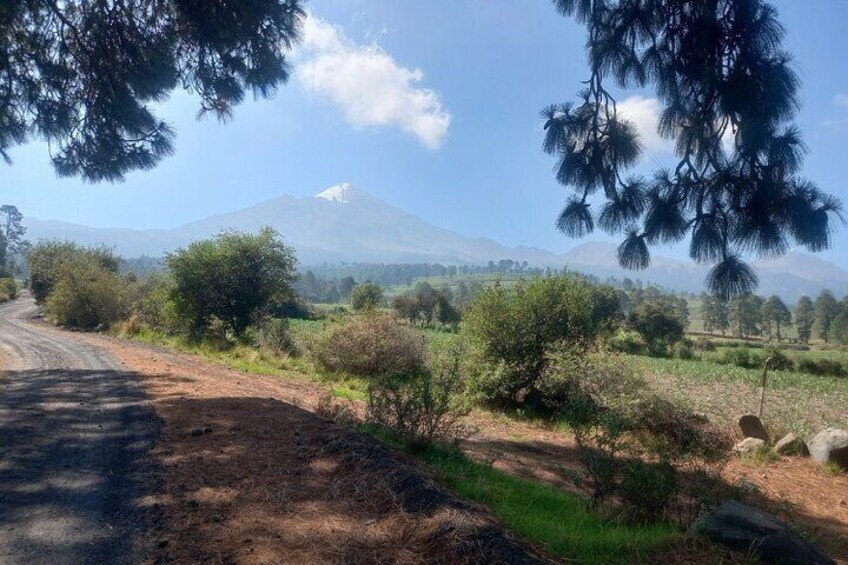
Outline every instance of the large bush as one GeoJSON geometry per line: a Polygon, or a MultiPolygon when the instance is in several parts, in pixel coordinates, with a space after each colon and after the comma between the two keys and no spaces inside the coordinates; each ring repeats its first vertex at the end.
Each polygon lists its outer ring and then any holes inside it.
{"type": "Polygon", "coordinates": [[[39,243],[27,252],[27,262],[29,274],[29,288],[37,303],[41,304],[46,301],[63,270],[63,265],[85,263],[90,267],[95,264],[103,271],[117,273],[119,269],[120,259],[109,248],[85,248],[74,243],[52,240],[39,243]]]}
{"type": "Polygon", "coordinates": [[[50,319],[56,324],[85,329],[107,327],[125,316],[127,311],[127,282],[114,272],[103,267],[99,261],[92,257],[83,257],[76,260],[63,262],[51,284],[51,291],[47,297],[44,307],[50,319]]]}
{"type": "Polygon", "coordinates": [[[685,323],[672,303],[667,301],[658,301],[654,302],[646,302],[639,305],[630,316],[628,321],[631,328],[641,334],[647,343],[649,352],[653,354],[663,355],[667,352],[667,348],[683,339],[685,327],[685,323]]]}
{"type": "Polygon", "coordinates": [[[342,372],[367,377],[401,374],[415,374],[425,367],[425,339],[423,334],[401,323],[391,315],[371,314],[359,317],[351,321],[330,325],[317,340],[313,347],[316,359],[325,369],[335,372],[342,372]]]}
{"type": "Polygon", "coordinates": [[[239,337],[260,313],[269,309],[276,302],[283,302],[291,296],[294,276],[295,260],[293,251],[279,240],[277,233],[268,227],[255,235],[232,232],[223,233],[215,238],[196,242],[168,256],[167,261],[174,283],[172,298],[177,316],[186,323],[195,336],[201,336],[215,317],[224,323],[239,337]]]}
{"type": "Polygon", "coordinates": [[[559,342],[589,342],[609,325],[617,310],[611,299],[614,294],[574,276],[540,278],[508,287],[498,284],[479,293],[464,315],[464,330],[481,357],[482,370],[474,377],[474,390],[487,402],[504,406],[515,406],[525,403],[540,405],[539,383],[547,363],[546,353],[551,346],[559,342]]]}

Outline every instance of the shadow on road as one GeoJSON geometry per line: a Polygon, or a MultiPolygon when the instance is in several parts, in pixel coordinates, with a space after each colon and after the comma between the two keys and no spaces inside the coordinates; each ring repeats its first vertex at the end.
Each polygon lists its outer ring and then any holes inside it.
{"type": "Polygon", "coordinates": [[[156,478],[156,470],[148,454],[155,442],[160,424],[134,373],[109,370],[50,370],[8,371],[0,375],[0,562],[128,562],[133,556],[133,531],[144,526],[151,517],[140,505],[140,499],[156,478]]]}

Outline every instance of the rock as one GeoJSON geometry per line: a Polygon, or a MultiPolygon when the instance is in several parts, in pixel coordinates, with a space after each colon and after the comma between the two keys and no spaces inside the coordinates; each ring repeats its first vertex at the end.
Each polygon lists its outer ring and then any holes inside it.
{"type": "Polygon", "coordinates": [[[801,438],[792,433],[789,433],[777,442],[774,447],[775,452],[781,455],[809,456],[809,451],[807,445],[801,438]]]}
{"type": "Polygon", "coordinates": [[[204,428],[202,427],[194,427],[190,429],[189,434],[192,436],[200,436],[204,434],[204,428]]]}
{"type": "Polygon", "coordinates": [[[843,469],[848,469],[848,431],[833,428],[829,428],[820,432],[808,442],[808,446],[811,456],[818,462],[823,464],[830,463],[835,463],[843,469]]]}
{"type": "Polygon", "coordinates": [[[769,435],[767,431],[759,418],[752,414],[744,414],[738,418],[738,424],[743,435],[743,438],[756,438],[761,439],[764,443],[769,443],[769,435]]]}
{"type": "Polygon", "coordinates": [[[761,439],[750,437],[737,443],[733,449],[736,452],[744,455],[750,453],[755,452],[765,447],[765,442],[761,439]]]}
{"type": "Polygon", "coordinates": [[[822,564],[835,565],[834,561],[827,557],[818,546],[806,540],[791,530],[774,516],[735,501],[727,501],[717,508],[699,517],[692,527],[693,532],[714,541],[743,552],[753,552],[758,554],[763,563],[798,564],[822,564]]]}

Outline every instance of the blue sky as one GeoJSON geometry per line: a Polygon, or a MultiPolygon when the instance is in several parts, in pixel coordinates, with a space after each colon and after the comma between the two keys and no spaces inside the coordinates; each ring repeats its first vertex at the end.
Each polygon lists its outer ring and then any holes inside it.
{"type": "MultiPolygon", "coordinates": [[[[583,30],[572,20],[557,16],[549,0],[436,0],[425,2],[386,0],[314,0],[307,5],[311,15],[305,43],[293,57],[295,73],[291,81],[269,100],[249,100],[236,109],[234,120],[222,125],[213,119],[196,120],[197,100],[183,93],[176,94],[157,111],[177,129],[176,154],[152,171],[131,173],[124,183],[89,185],[75,179],[58,179],[50,166],[46,146],[37,142],[11,150],[13,166],[0,165],[0,201],[14,203],[27,215],[104,227],[165,228],[217,213],[235,210],[283,194],[307,196],[344,180],[433,223],[467,235],[491,237],[508,245],[534,245],[562,252],[577,244],[555,231],[554,221],[568,191],[553,180],[551,158],[540,152],[542,133],[538,111],[548,103],[572,100],[586,74],[583,30]]],[[[809,148],[804,174],[848,203],[843,171],[848,157],[848,2],[843,0],[775,1],[788,32],[785,45],[803,82],[798,120],[809,148]]],[[[661,140],[652,137],[650,122],[655,108],[650,91],[618,93],[637,122],[641,122],[649,150],[642,167],[646,170],[662,162],[668,150],[661,140]]],[[[823,256],[848,268],[848,230],[841,228],[834,248],[823,256]]],[[[680,255],[679,249],[659,252],[680,255]]]]}

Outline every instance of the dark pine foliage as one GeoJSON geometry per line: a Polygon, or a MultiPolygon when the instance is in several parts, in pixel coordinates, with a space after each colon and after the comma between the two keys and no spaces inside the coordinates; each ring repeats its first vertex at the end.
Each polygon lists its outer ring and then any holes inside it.
{"type": "Polygon", "coordinates": [[[0,1],[0,155],[8,161],[7,149],[35,137],[50,142],[53,165],[60,176],[79,176],[90,181],[120,181],[128,171],[150,168],[173,151],[174,130],[152,113],[148,105],[163,100],[174,88],[181,87],[200,96],[202,113],[211,112],[224,120],[249,90],[264,97],[290,76],[284,52],[297,40],[304,13],[300,0],[29,0],[0,1]]]}
{"type": "Polygon", "coordinates": [[[835,220],[842,220],[840,202],[798,175],[806,149],[792,120],[799,103],[796,95],[799,82],[790,65],[790,56],[780,48],[784,32],[773,7],[761,0],[553,0],[561,14],[575,16],[588,30],[587,50],[591,74],[577,102],[554,105],[542,110],[546,133],[543,150],[557,156],[556,179],[574,190],[556,224],[569,237],[589,234],[596,224],[606,232],[627,234],[618,251],[621,264],[629,269],[649,266],[649,244],[678,242],[691,234],[690,256],[696,261],[715,265],[707,281],[712,292],[725,298],[743,294],[756,286],[758,279],[742,258],[745,254],[780,255],[794,243],[816,252],[828,248],[835,220]],[[657,131],[675,143],[677,162],[672,169],[657,171],[652,178],[626,177],[623,172],[637,161],[642,150],[634,127],[616,112],[616,102],[605,86],[610,77],[622,88],[653,85],[663,107],[657,131]],[[591,207],[590,198],[601,190],[605,201],[596,216],[591,207]]]}

